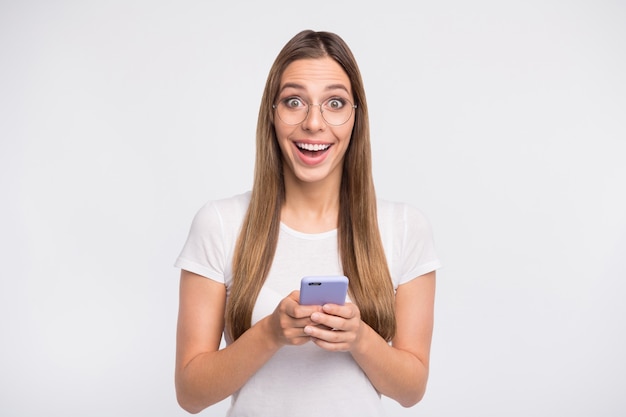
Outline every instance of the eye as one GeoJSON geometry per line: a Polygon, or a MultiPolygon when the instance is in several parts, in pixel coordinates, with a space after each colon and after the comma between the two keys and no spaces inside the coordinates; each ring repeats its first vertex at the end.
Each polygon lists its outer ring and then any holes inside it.
{"type": "Polygon", "coordinates": [[[339,110],[343,108],[346,104],[345,100],[341,98],[332,98],[328,100],[327,100],[324,106],[326,108],[330,110],[339,110]]]}
{"type": "Polygon", "coordinates": [[[296,97],[289,97],[284,99],[283,98],[283,103],[287,108],[292,109],[298,109],[304,106],[304,104],[301,99],[300,99],[296,97]]]}

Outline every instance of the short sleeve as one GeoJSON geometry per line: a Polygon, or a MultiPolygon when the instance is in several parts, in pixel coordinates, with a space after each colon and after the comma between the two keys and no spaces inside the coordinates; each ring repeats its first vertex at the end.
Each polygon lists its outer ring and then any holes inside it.
{"type": "Polygon", "coordinates": [[[404,233],[401,256],[401,273],[399,277],[399,284],[405,283],[415,278],[435,270],[441,267],[441,263],[436,252],[434,238],[431,224],[421,211],[409,205],[404,205],[405,213],[404,217],[405,221],[404,233]]]}
{"type": "Polygon", "coordinates": [[[404,203],[381,201],[379,205],[379,224],[384,247],[395,288],[399,285],[406,283],[415,278],[440,268],[441,263],[436,251],[432,227],[425,215],[418,209],[408,204],[404,203]]]}
{"type": "Polygon", "coordinates": [[[180,254],[175,263],[175,266],[222,283],[226,282],[225,281],[226,257],[225,252],[223,230],[223,223],[218,211],[213,203],[208,203],[197,212],[192,222],[187,239],[180,254]]]}
{"type": "Polygon", "coordinates": [[[232,257],[239,232],[249,201],[249,192],[227,199],[208,202],[195,215],[190,228],[187,239],[174,265],[179,268],[189,271],[222,283],[228,283],[232,275],[232,257]]]}

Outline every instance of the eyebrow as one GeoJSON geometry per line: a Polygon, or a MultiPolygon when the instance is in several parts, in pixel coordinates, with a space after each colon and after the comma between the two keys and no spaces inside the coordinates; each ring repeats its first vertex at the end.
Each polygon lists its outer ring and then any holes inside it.
{"type": "MultiPolygon", "coordinates": [[[[279,89],[279,93],[283,91],[288,88],[291,88],[303,90],[306,88],[302,85],[297,83],[289,82],[282,86],[280,90],[279,89]]],[[[343,90],[348,94],[350,95],[351,94],[346,87],[342,84],[332,84],[325,87],[325,91],[329,91],[338,89],[343,90]]]]}

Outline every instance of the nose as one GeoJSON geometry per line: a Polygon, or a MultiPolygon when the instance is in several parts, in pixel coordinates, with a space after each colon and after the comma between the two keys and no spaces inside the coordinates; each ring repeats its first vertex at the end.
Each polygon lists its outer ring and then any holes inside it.
{"type": "Polygon", "coordinates": [[[326,122],[324,118],[323,119],[321,104],[309,104],[307,115],[302,123],[302,127],[306,130],[321,130],[326,126],[326,122]],[[317,107],[318,111],[313,110],[313,107],[317,107]]]}

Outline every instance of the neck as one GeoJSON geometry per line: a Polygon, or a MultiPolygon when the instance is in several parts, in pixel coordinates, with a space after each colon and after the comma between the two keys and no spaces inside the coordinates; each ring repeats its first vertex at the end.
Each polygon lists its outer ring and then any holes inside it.
{"type": "Polygon", "coordinates": [[[291,228],[306,233],[319,233],[336,229],[337,227],[340,200],[339,195],[341,178],[315,183],[304,183],[286,176],[285,181],[285,201],[281,210],[281,221],[291,228]]]}

